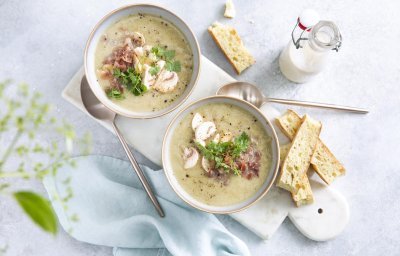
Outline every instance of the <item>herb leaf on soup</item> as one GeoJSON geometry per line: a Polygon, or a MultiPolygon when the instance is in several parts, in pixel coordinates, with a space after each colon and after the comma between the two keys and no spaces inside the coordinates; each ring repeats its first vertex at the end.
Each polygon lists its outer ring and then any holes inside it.
{"type": "Polygon", "coordinates": [[[172,61],[175,56],[175,50],[165,50],[167,49],[161,46],[153,46],[151,50],[151,51],[158,59],[162,59],[166,61],[172,61]]]}
{"type": "Polygon", "coordinates": [[[104,59],[102,68],[98,69],[98,73],[101,79],[106,79],[110,81],[110,86],[104,90],[108,97],[114,99],[123,99],[125,90],[136,96],[142,95],[149,90],[155,90],[161,93],[167,93],[173,90],[177,85],[179,81],[179,76],[174,72],[180,72],[181,68],[180,62],[174,59],[176,55],[176,51],[167,49],[169,45],[161,46],[155,46],[145,45],[144,36],[139,32],[134,32],[137,38],[131,36],[127,36],[123,43],[114,48],[110,55],[104,59]],[[164,72],[164,70],[175,73],[172,74],[164,72]]]}
{"type": "Polygon", "coordinates": [[[242,132],[242,134],[234,139],[233,147],[234,145],[233,152],[233,156],[236,157],[240,156],[240,154],[246,151],[250,143],[250,137],[244,132],[242,132]]]}
{"type": "Polygon", "coordinates": [[[250,138],[247,133],[243,132],[240,136],[236,137],[233,141],[223,142],[219,142],[217,143],[213,141],[209,142],[206,146],[204,146],[197,142],[194,143],[204,157],[210,161],[215,161],[215,168],[222,168],[228,173],[232,172],[233,174],[238,176],[242,174],[237,167],[235,161],[239,158],[242,153],[246,152],[250,144],[250,138]]]}
{"type": "Polygon", "coordinates": [[[110,88],[106,90],[106,93],[109,98],[116,99],[122,99],[124,98],[123,94],[119,89],[115,88],[110,88]]]}
{"type": "Polygon", "coordinates": [[[165,65],[165,66],[168,71],[175,72],[180,72],[181,70],[181,65],[179,61],[175,61],[171,62],[172,61],[167,61],[165,65]]]}
{"type": "Polygon", "coordinates": [[[117,78],[119,83],[120,83],[131,92],[136,96],[142,95],[143,93],[147,91],[147,86],[143,85],[141,75],[135,71],[135,69],[130,67],[124,72],[117,68],[115,69],[114,70],[113,74],[115,78],[117,78]]]}
{"type": "Polygon", "coordinates": [[[153,76],[156,76],[160,70],[160,67],[158,66],[154,66],[149,69],[149,73],[153,76]]]}
{"type": "Polygon", "coordinates": [[[152,53],[157,57],[160,59],[161,58],[164,56],[165,48],[164,48],[160,46],[153,46],[151,49],[151,53],[152,53]]]}
{"type": "Polygon", "coordinates": [[[168,50],[164,51],[164,57],[166,61],[168,61],[172,60],[175,56],[175,50],[168,50]]]}
{"type": "Polygon", "coordinates": [[[181,70],[181,64],[179,61],[175,60],[174,59],[176,53],[175,50],[167,50],[164,48],[160,46],[154,46],[153,48],[152,46],[151,52],[156,56],[158,60],[163,60],[166,62],[165,66],[166,70],[173,72],[180,72],[181,70]]]}

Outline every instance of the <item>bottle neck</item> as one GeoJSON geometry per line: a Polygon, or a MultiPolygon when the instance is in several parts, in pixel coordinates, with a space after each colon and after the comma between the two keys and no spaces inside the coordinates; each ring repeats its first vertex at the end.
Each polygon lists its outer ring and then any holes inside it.
{"type": "Polygon", "coordinates": [[[342,41],[342,37],[338,28],[333,22],[329,21],[321,21],[315,25],[312,29],[311,33],[309,33],[308,42],[311,48],[316,51],[321,52],[326,52],[330,50],[334,50],[338,51],[341,45],[342,41]]]}

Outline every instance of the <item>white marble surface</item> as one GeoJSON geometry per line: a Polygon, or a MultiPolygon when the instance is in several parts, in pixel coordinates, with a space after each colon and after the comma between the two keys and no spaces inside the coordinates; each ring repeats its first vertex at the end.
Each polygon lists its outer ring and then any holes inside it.
{"type": "MultiPolygon", "coordinates": [[[[254,255],[287,255],[294,254],[321,255],[376,255],[380,253],[395,255],[400,252],[400,205],[397,200],[397,189],[400,179],[396,162],[400,153],[398,145],[400,141],[400,87],[397,83],[400,79],[400,29],[399,2],[387,0],[375,1],[298,1],[292,0],[282,1],[272,0],[236,1],[238,15],[233,21],[222,18],[223,1],[174,1],[159,1],[187,20],[197,36],[204,55],[233,75],[233,71],[206,32],[206,27],[216,19],[235,25],[248,47],[257,59],[257,64],[238,78],[259,84],[267,94],[277,97],[290,97],[305,100],[314,100],[368,107],[372,112],[365,116],[360,116],[312,110],[308,112],[325,123],[321,137],[347,168],[347,175],[332,185],[348,198],[352,214],[349,224],[343,234],[334,240],[322,243],[314,242],[301,235],[288,220],[271,239],[265,242],[228,217],[219,217],[227,227],[247,243],[254,255]],[[281,76],[276,60],[281,49],[288,41],[295,17],[304,7],[312,7],[318,10],[323,18],[335,20],[342,31],[344,42],[342,50],[334,57],[328,70],[308,84],[294,85],[281,76]]],[[[107,11],[131,1],[58,1],[42,0],[20,1],[0,0],[0,80],[7,78],[26,82],[46,95],[46,99],[57,106],[57,111],[80,129],[90,129],[94,134],[94,153],[103,154],[124,158],[124,154],[116,139],[110,136],[109,132],[61,99],[60,94],[63,88],[82,63],[83,50],[87,36],[97,20],[107,11]]],[[[112,249],[75,242],[62,231],[56,238],[44,234],[31,223],[11,200],[2,197],[0,203],[0,243],[9,243],[9,255],[110,255],[112,249]]],[[[16,181],[15,186],[44,191],[39,183],[16,181]]],[[[140,162],[150,164],[144,158],[140,162]]]]}

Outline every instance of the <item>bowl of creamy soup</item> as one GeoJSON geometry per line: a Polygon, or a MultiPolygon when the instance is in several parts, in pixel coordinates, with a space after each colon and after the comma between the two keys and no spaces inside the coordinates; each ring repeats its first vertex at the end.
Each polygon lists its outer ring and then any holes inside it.
{"type": "Polygon", "coordinates": [[[138,4],[123,7],[113,11],[104,17],[95,27],[89,37],[85,51],[85,74],[91,88],[95,95],[104,105],[120,115],[132,118],[154,118],[165,114],[175,109],[185,101],[192,91],[196,83],[200,67],[200,51],[196,38],[185,22],[173,13],[161,7],[145,4],[138,4]]]}
{"type": "Polygon", "coordinates": [[[237,99],[224,96],[215,96],[202,99],[188,106],[177,114],[168,127],[163,141],[162,158],[164,170],[170,184],[177,194],[186,202],[196,208],[206,212],[223,214],[235,212],[245,209],[264,196],[272,186],[278,171],[279,155],[278,140],[274,128],[266,117],[256,108],[247,102],[237,99]]]}

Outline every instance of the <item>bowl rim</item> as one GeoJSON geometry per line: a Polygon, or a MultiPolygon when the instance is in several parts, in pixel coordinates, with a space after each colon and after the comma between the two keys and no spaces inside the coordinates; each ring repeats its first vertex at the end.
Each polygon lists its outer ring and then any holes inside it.
{"type": "MultiPolygon", "coordinates": [[[[198,68],[196,76],[193,81],[193,85],[189,90],[186,96],[179,101],[180,102],[170,109],[156,113],[143,116],[144,115],[139,116],[129,111],[132,114],[120,113],[117,109],[113,108],[111,104],[107,101],[102,101],[98,91],[93,89],[95,85],[98,86],[98,84],[94,85],[92,81],[88,81],[89,86],[95,95],[104,106],[119,115],[130,118],[135,119],[150,119],[160,117],[165,115],[175,110],[183,104],[189,97],[192,93],[198,82],[201,70],[201,57],[202,57],[199,44],[196,36],[193,31],[190,27],[183,19],[173,12],[159,5],[154,4],[140,3],[133,4],[128,4],[112,10],[102,17],[96,24],[91,31],[85,45],[84,54],[84,66],[85,76],[87,80],[88,68],[87,60],[88,58],[88,49],[92,43],[95,32],[98,31],[99,27],[110,17],[115,14],[123,10],[131,8],[139,7],[154,7],[162,10],[170,14],[176,18],[185,25],[193,38],[194,39],[195,47],[192,51],[197,53],[199,57],[198,64],[198,68]]],[[[193,77],[194,70],[192,74],[193,77]]]]}
{"type": "Polygon", "coordinates": [[[280,158],[279,147],[279,140],[274,127],[267,117],[258,108],[244,100],[224,95],[214,95],[199,99],[187,105],[178,112],[171,121],[168,126],[166,130],[163,138],[162,149],[162,159],[163,171],[167,179],[169,184],[177,195],[185,202],[191,206],[199,210],[210,213],[217,214],[229,214],[238,212],[244,210],[248,208],[257,202],[265,196],[274,184],[278,174],[280,158]],[[237,101],[246,105],[262,116],[271,129],[272,130],[273,144],[277,153],[277,157],[275,166],[273,168],[273,176],[271,181],[260,195],[252,201],[245,205],[239,208],[231,210],[227,210],[215,211],[204,208],[197,205],[182,196],[181,195],[174,186],[169,175],[167,174],[165,169],[166,161],[166,144],[167,136],[172,130],[172,126],[176,121],[178,117],[182,115],[184,111],[185,111],[194,105],[207,100],[218,98],[222,99],[226,98],[237,101]]]}

